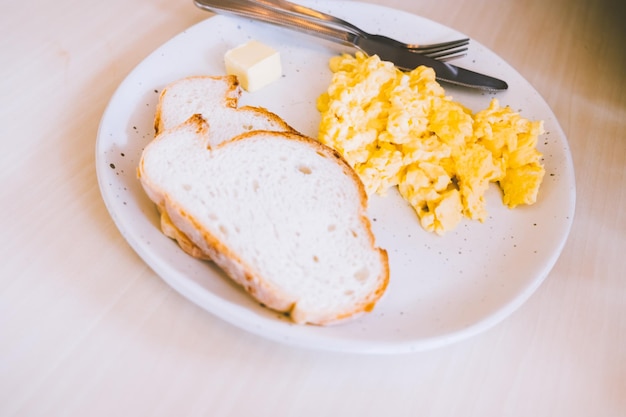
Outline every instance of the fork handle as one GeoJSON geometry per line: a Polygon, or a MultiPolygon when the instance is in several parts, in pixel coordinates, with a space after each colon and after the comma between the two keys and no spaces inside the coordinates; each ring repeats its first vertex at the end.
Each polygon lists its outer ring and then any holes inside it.
{"type": "Polygon", "coordinates": [[[277,7],[251,0],[194,0],[195,5],[200,8],[206,10],[216,13],[234,15],[240,17],[249,18],[295,30],[326,39],[343,45],[354,46],[357,39],[357,35],[351,32],[338,28],[330,23],[321,21],[313,17],[302,14],[298,14],[294,11],[282,10],[277,7]]]}

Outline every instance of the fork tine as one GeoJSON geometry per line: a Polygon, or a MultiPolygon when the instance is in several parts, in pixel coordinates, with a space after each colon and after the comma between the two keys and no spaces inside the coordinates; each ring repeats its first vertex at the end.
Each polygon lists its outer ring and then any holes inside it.
{"type": "Polygon", "coordinates": [[[421,53],[427,54],[441,52],[469,45],[469,38],[465,38],[457,40],[433,44],[421,45],[407,45],[409,49],[411,49],[421,53]]]}
{"type": "Polygon", "coordinates": [[[467,55],[468,47],[453,49],[439,52],[431,53],[421,53],[430,58],[436,59],[442,61],[448,61],[453,59],[457,59],[463,57],[467,55]]]}

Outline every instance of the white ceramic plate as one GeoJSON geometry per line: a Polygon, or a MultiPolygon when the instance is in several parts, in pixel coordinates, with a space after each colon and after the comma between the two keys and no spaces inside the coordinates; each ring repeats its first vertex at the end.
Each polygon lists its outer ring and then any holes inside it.
{"type": "MultiPolygon", "coordinates": [[[[455,62],[459,65],[505,79],[510,87],[508,91],[495,94],[502,104],[509,105],[527,118],[544,120],[546,131],[538,145],[544,155],[547,173],[536,205],[509,210],[503,206],[496,185],[487,193],[489,219],[484,223],[465,221],[455,230],[442,237],[423,231],[410,208],[396,195],[370,198],[370,213],[378,244],[389,251],[391,275],[388,290],[373,312],[348,323],[330,327],[296,326],[278,314],[261,307],[210,263],[191,259],[159,231],[157,211],[143,191],[136,177],[136,166],[143,148],[153,136],[153,117],[159,93],[167,83],[188,75],[224,73],[223,56],[226,50],[254,38],[279,50],[282,58],[284,76],[277,82],[255,93],[245,93],[240,103],[263,106],[280,115],[301,132],[315,137],[319,118],[315,105],[316,97],[326,89],[331,76],[327,66],[329,57],[348,49],[306,35],[247,20],[216,16],[191,27],[159,48],[135,68],[118,88],[103,116],[96,145],[97,172],[102,195],[113,219],[127,241],[154,271],[181,294],[220,318],[249,331],[274,340],[304,347],[355,352],[396,353],[434,348],[471,336],[499,322],[522,304],[542,282],[556,261],[566,240],[574,216],[575,186],[573,167],[567,141],[551,109],[523,77],[496,55],[473,40],[467,57],[455,62]]],[[[461,33],[423,18],[388,8],[356,2],[313,0],[305,4],[347,19],[368,30],[418,42],[434,42],[458,38],[461,33]]],[[[474,110],[485,108],[494,94],[446,86],[449,94],[474,110]]]]}

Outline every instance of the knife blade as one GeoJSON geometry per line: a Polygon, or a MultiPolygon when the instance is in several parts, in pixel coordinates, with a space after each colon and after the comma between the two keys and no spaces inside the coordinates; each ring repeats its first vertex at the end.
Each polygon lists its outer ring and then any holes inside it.
{"type": "Polygon", "coordinates": [[[417,53],[408,53],[398,48],[394,48],[386,44],[375,39],[359,38],[355,42],[355,46],[369,55],[376,54],[381,60],[393,62],[399,68],[408,71],[412,70],[419,66],[423,65],[433,68],[438,80],[456,85],[473,88],[477,88],[492,91],[499,91],[508,89],[508,84],[503,80],[487,75],[476,72],[445,62],[440,61],[417,53]]]}

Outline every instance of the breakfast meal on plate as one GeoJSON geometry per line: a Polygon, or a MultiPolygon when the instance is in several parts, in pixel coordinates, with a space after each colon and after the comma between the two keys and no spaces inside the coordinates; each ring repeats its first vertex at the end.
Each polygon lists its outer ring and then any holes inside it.
{"type": "Polygon", "coordinates": [[[212,261],[262,305],[288,315],[295,323],[324,325],[338,322],[372,310],[385,291],[389,278],[388,252],[377,247],[366,213],[368,194],[384,194],[393,186],[412,205],[424,229],[440,234],[453,229],[465,217],[484,221],[487,215],[484,194],[493,181],[503,190],[503,202],[510,207],[535,203],[544,172],[536,142],[543,123],[530,121],[493,99],[488,108],[474,113],[445,95],[431,68],[421,66],[410,72],[402,72],[391,63],[359,53],[334,57],[329,61],[333,77],[327,91],[319,96],[317,105],[321,115],[318,140],[302,135],[277,115],[263,108],[237,105],[243,89],[250,92],[261,89],[281,76],[280,57],[274,49],[253,40],[225,53],[226,76],[192,76],[174,81],[161,91],[154,120],[155,138],[144,148],[137,172],[146,194],[157,205],[162,232],[176,241],[183,251],[196,258],[212,261]]]}
{"type": "Polygon", "coordinates": [[[236,106],[241,91],[234,76],[218,77],[191,77],[173,82],[162,91],[155,117],[156,137],[144,148],[138,169],[138,176],[145,191],[160,213],[162,231],[177,241],[184,251],[197,258],[211,260],[261,304],[276,311],[287,313],[294,322],[324,325],[341,321],[372,310],[385,291],[389,277],[387,252],[377,247],[366,213],[367,195],[362,183],[352,169],[337,152],[315,140],[297,133],[277,116],[261,108],[236,106]]]}
{"type": "Polygon", "coordinates": [[[475,114],[448,96],[436,80],[433,69],[422,66],[408,73],[398,70],[392,63],[358,52],[354,55],[345,54],[331,58],[330,65],[333,76],[330,86],[318,99],[318,109],[321,113],[319,140],[339,151],[361,178],[369,194],[384,194],[391,187],[397,186],[400,193],[413,207],[423,228],[438,234],[454,229],[464,217],[484,221],[487,215],[484,195],[491,182],[497,182],[503,192],[503,202],[510,208],[535,202],[545,171],[541,161],[542,155],[536,148],[538,136],[543,132],[542,122],[526,120],[508,107],[501,107],[496,99],[492,100],[489,107],[475,114]]]}

